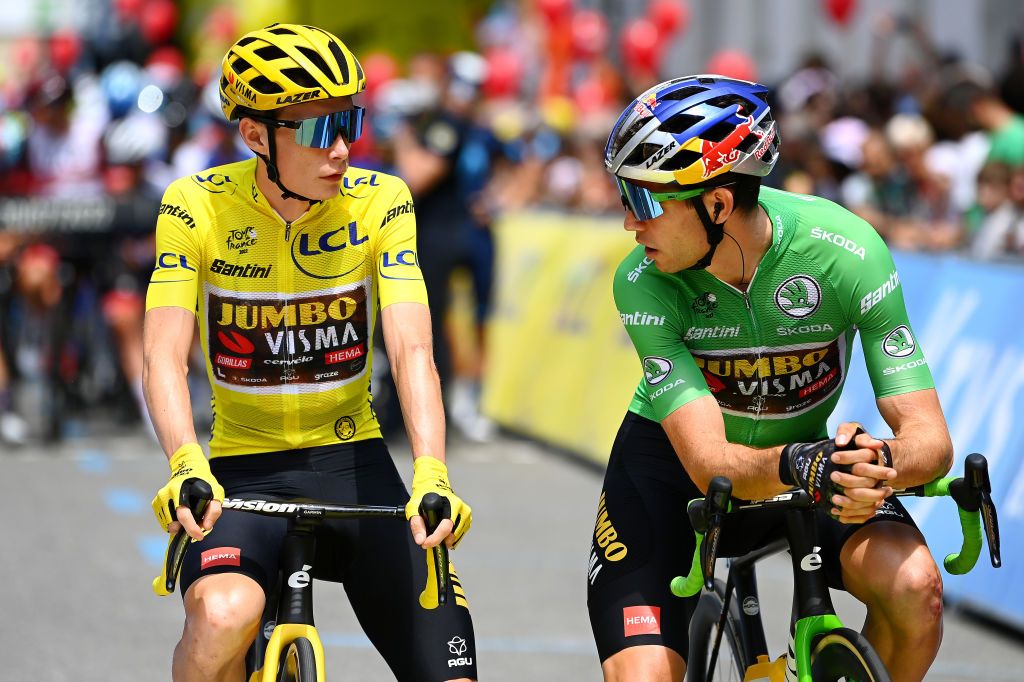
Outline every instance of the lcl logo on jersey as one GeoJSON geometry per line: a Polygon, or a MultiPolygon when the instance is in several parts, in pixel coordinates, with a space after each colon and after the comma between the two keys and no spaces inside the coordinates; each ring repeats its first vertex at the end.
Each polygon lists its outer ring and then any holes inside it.
{"type": "Polygon", "coordinates": [[[319,279],[334,279],[348,275],[364,264],[365,258],[362,250],[353,248],[366,243],[369,239],[368,235],[361,231],[357,221],[352,221],[348,225],[336,228],[312,226],[299,232],[292,242],[291,253],[293,261],[300,271],[309,276],[319,279]]]}
{"type": "Polygon", "coordinates": [[[811,277],[804,275],[796,275],[789,278],[779,285],[775,293],[775,301],[780,310],[788,316],[798,319],[808,317],[818,309],[821,297],[821,289],[817,282],[811,277]]]}

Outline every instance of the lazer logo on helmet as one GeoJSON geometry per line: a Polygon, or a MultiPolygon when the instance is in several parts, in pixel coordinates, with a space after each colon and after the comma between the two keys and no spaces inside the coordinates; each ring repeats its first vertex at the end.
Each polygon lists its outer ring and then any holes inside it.
{"type": "Polygon", "coordinates": [[[664,158],[669,152],[677,146],[677,142],[673,140],[659,150],[645,162],[645,168],[649,169],[664,158]]]}
{"type": "Polygon", "coordinates": [[[319,98],[322,92],[318,89],[309,92],[279,97],[276,100],[276,104],[281,105],[294,104],[318,98],[319,98]]]}

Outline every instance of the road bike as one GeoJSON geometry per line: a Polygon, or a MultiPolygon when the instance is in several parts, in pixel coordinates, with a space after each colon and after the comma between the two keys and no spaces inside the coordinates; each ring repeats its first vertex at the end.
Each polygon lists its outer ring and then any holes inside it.
{"type": "MultiPolygon", "coordinates": [[[[313,501],[293,502],[226,498],[222,508],[288,519],[288,528],[280,555],[278,579],[274,590],[269,596],[256,638],[246,656],[246,679],[250,682],[323,682],[326,678],[323,645],[314,625],[311,575],[314,567],[315,542],[314,531],[324,520],[379,518],[405,519],[405,507],[361,505],[332,505],[313,501]]],[[[182,528],[169,541],[162,574],[153,580],[153,591],[162,597],[173,593],[190,538],[182,528]]],[[[428,551],[433,555],[424,594],[435,594],[439,606],[447,605],[453,584],[449,576],[448,548],[442,543],[428,551]]],[[[200,479],[190,479],[183,484],[195,519],[200,519],[212,495],[210,486],[200,479]]],[[[420,509],[430,535],[444,517],[445,499],[429,492],[423,499],[420,509]]]]}
{"type": "MultiPolygon", "coordinates": [[[[686,510],[698,538],[689,575],[673,579],[670,590],[679,597],[695,596],[704,588],[690,624],[687,682],[733,681],[808,682],[830,681],[863,682],[889,682],[890,677],[877,653],[861,633],[845,627],[834,612],[819,553],[814,514],[820,513],[808,494],[799,488],[764,501],[730,501],[732,485],[726,477],[713,478],[706,497],[692,500],[686,510]],[[795,585],[788,653],[772,661],[768,654],[754,569],[757,561],[789,549],[795,585]],[[756,514],[770,510],[785,510],[785,538],[729,561],[726,581],[713,577],[724,516],[731,513],[756,514]]],[[[948,555],[943,562],[948,574],[965,574],[973,568],[980,556],[983,525],[993,568],[1001,566],[997,517],[985,457],[973,453],[965,459],[965,476],[942,478],[927,484],[893,492],[896,496],[951,497],[957,504],[964,541],[959,552],[948,555]]]]}

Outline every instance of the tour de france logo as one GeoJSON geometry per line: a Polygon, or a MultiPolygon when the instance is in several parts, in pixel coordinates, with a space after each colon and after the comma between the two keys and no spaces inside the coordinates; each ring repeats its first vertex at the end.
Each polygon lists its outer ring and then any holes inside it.
{"type": "Polygon", "coordinates": [[[811,277],[804,275],[795,275],[782,282],[775,293],[775,301],[780,310],[788,316],[799,319],[808,317],[818,309],[821,297],[821,289],[817,282],[811,277]]]}
{"type": "Polygon", "coordinates": [[[714,312],[718,306],[716,294],[706,292],[694,300],[691,307],[694,312],[699,315],[703,315],[708,318],[714,317],[714,312]]]}

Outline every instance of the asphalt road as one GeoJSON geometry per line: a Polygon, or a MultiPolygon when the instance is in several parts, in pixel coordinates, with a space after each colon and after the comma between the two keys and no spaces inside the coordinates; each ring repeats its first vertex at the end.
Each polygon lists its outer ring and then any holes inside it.
{"type": "MultiPolygon", "coordinates": [[[[136,681],[169,679],[170,656],[181,629],[182,615],[179,597],[156,598],[149,588],[165,549],[166,537],[158,530],[148,505],[154,489],[166,480],[166,465],[152,442],[136,434],[101,439],[76,439],[50,451],[35,447],[0,451],[0,507],[5,511],[0,556],[0,655],[0,679],[44,682],[70,680],[136,681]]],[[[529,442],[505,438],[486,446],[452,443],[449,456],[453,482],[474,509],[474,527],[455,557],[474,615],[481,680],[600,680],[600,670],[590,633],[585,604],[585,574],[601,474],[529,442]]],[[[947,611],[944,644],[928,680],[981,682],[1023,679],[1024,647],[1019,640],[984,627],[954,611],[947,611]]],[[[317,625],[326,646],[330,679],[369,681],[392,679],[387,668],[359,630],[339,585],[316,583],[317,625]]],[[[773,652],[784,648],[790,598],[788,561],[774,560],[760,570],[761,588],[773,652]]],[[[835,596],[840,615],[850,626],[859,627],[864,612],[843,595],[835,596]]],[[[408,452],[398,447],[392,449],[407,480],[412,473],[408,452]]]]}

